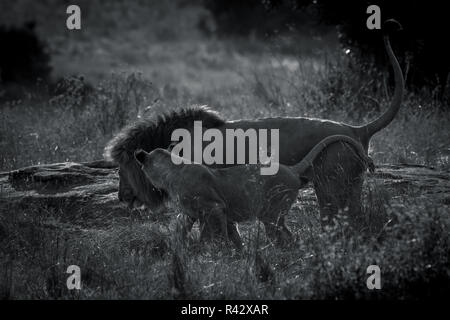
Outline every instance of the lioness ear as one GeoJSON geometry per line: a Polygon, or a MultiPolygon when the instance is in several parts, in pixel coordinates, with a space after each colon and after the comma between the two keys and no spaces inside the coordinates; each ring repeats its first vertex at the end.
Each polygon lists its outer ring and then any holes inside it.
{"type": "Polygon", "coordinates": [[[134,152],[134,156],[136,160],[139,164],[143,165],[145,161],[146,153],[144,150],[140,149],[134,152]]]}

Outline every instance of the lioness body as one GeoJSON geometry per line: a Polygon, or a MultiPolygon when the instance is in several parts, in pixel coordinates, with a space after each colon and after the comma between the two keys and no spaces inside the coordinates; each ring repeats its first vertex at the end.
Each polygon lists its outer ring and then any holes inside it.
{"type": "Polygon", "coordinates": [[[172,199],[177,198],[184,213],[193,219],[199,219],[204,222],[211,218],[215,223],[219,220],[220,230],[226,236],[230,235],[234,243],[240,248],[241,240],[233,223],[245,221],[256,217],[264,223],[268,235],[272,238],[277,234],[280,239],[287,240],[291,235],[284,222],[284,217],[296,199],[299,189],[306,184],[311,166],[316,157],[334,143],[340,141],[351,144],[356,153],[363,161],[363,167],[370,161],[360,143],[346,136],[336,135],[324,139],[315,146],[304,158],[301,162],[292,166],[280,165],[277,173],[270,175],[261,174],[261,165],[244,165],[221,169],[212,169],[200,164],[174,164],[172,160],[180,158],[163,149],[157,149],[149,153],[142,151],[136,152],[136,158],[141,165],[145,174],[157,187],[166,191],[172,199]]]}
{"type": "MultiPolygon", "coordinates": [[[[298,190],[304,185],[287,166],[281,165],[276,175],[261,175],[259,165],[247,165],[237,166],[225,169],[211,169],[199,164],[183,165],[178,172],[181,179],[167,190],[169,194],[176,194],[181,204],[191,217],[196,219],[201,218],[197,213],[210,208],[204,206],[212,204],[226,204],[227,218],[234,222],[243,222],[253,217],[266,220],[276,221],[279,211],[272,206],[280,203],[279,199],[286,197],[288,204],[286,208],[288,209],[297,196],[298,190]],[[276,216],[272,216],[276,212],[276,216]]],[[[154,160],[155,154],[150,154],[154,160]]],[[[173,169],[177,170],[175,164],[173,169]]]]}

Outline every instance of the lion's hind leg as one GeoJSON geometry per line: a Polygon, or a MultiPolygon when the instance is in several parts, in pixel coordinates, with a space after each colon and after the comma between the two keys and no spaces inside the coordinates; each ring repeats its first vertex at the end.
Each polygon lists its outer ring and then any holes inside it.
{"type": "Polygon", "coordinates": [[[334,144],[329,147],[320,158],[315,161],[313,169],[313,180],[315,191],[320,209],[320,214],[322,225],[334,225],[335,219],[341,216],[346,216],[350,218],[350,225],[357,226],[361,218],[362,205],[361,200],[362,185],[364,176],[364,172],[367,165],[371,170],[371,163],[366,164],[358,157],[350,152],[340,144],[334,144]]]}

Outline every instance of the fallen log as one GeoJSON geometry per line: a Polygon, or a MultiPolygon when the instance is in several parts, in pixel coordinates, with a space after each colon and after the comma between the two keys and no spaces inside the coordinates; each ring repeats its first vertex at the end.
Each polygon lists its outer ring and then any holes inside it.
{"type": "MultiPolygon", "coordinates": [[[[83,227],[94,226],[98,227],[105,226],[118,219],[128,217],[132,214],[131,210],[119,202],[117,196],[119,180],[117,167],[109,162],[101,160],[92,162],[80,163],[71,162],[32,166],[8,172],[0,173],[0,212],[29,211],[47,211],[51,214],[57,215],[60,220],[83,227]]],[[[375,173],[367,173],[365,182],[386,188],[391,195],[415,194],[446,205],[450,204],[450,171],[440,171],[430,167],[406,164],[382,165],[377,167],[375,173]]],[[[313,188],[309,188],[301,191],[299,201],[310,201],[315,199],[313,188]]]]}

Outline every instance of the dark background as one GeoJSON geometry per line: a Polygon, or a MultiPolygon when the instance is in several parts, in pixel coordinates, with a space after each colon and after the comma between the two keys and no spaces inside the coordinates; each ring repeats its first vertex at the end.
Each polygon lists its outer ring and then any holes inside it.
{"type": "MultiPolygon", "coordinates": [[[[368,5],[375,4],[382,8],[382,21],[394,17],[405,27],[400,36],[396,39],[395,46],[399,50],[402,64],[406,72],[407,83],[410,89],[419,89],[427,86],[436,90],[440,100],[448,96],[447,80],[450,66],[448,57],[450,52],[445,43],[445,33],[447,29],[445,3],[439,2],[429,4],[422,1],[376,1],[348,0],[344,2],[325,0],[253,0],[245,1],[205,0],[203,1],[176,1],[169,10],[173,10],[172,14],[177,17],[177,8],[181,8],[178,14],[183,15],[184,8],[191,6],[202,12],[196,16],[185,18],[205,36],[230,37],[255,37],[264,40],[285,34],[294,35],[307,32],[320,34],[324,26],[336,27],[340,45],[354,49],[354,57],[364,63],[375,63],[378,67],[386,64],[383,48],[379,45],[380,31],[364,29],[368,15],[364,14],[368,5]]],[[[4,85],[11,83],[21,83],[32,84],[38,80],[49,81],[51,73],[51,53],[46,42],[64,34],[62,22],[64,1],[44,1],[38,5],[23,1],[13,2],[3,1],[3,15],[14,7],[14,15],[7,14],[0,28],[0,39],[4,48],[0,53],[1,80],[4,85]],[[36,33],[36,26],[42,29],[41,34],[36,33]],[[56,20],[47,20],[49,13],[56,20]],[[60,26],[56,27],[58,17],[60,26]]],[[[125,6],[130,8],[125,11],[111,12],[117,16],[104,21],[89,16],[91,12],[83,9],[83,18],[95,20],[85,22],[96,29],[91,35],[111,32],[116,28],[144,28],[155,23],[145,19],[145,14],[152,6],[161,11],[160,15],[170,15],[164,5],[153,3],[136,2],[128,4],[118,1],[109,4],[99,1],[96,5],[80,2],[81,8],[92,8],[92,16],[98,17],[94,10],[103,10],[101,16],[108,15],[109,9],[118,10],[125,6]],[[140,15],[133,7],[140,5],[146,8],[140,13],[143,24],[138,26],[134,15],[140,15]],[[137,25],[131,26],[127,18],[131,18],[137,25]],[[110,27],[110,23],[115,19],[116,26],[110,27]],[[120,17],[120,12],[125,12],[125,17],[120,17]]],[[[180,21],[171,21],[168,17],[165,28],[146,29],[162,40],[167,40],[190,35],[182,34],[170,24],[180,24],[180,21]]]]}

